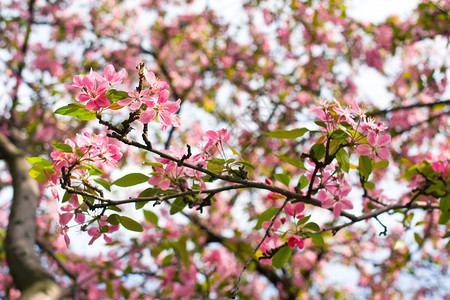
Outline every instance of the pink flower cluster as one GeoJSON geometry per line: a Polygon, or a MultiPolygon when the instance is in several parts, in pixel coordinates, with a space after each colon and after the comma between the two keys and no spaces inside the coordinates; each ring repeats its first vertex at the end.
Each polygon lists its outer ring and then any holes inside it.
{"type": "Polygon", "coordinates": [[[207,131],[203,138],[206,142],[207,142],[203,148],[203,152],[208,152],[209,154],[213,154],[218,151],[223,151],[223,144],[229,140],[230,136],[230,135],[227,129],[220,129],[220,130],[216,132],[211,130],[207,131]]]}
{"type": "MultiPolygon", "coordinates": [[[[165,131],[169,126],[180,127],[180,119],[176,113],[180,107],[181,100],[173,101],[168,101],[170,94],[168,90],[169,86],[166,82],[158,79],[153,72],[144,70],[144,76],[150,88],[139,91],[127,91],[129,97],[116,102],[123,107],[128,107],[133,111],[140,111],[140,120],[143,124],[147,124],[157,118],[162,125],[162,130],[165,131]]],[[[123,69],[116,73],[113,65],[107,65],[104,69],[104,77],[92,70],[89,75],[78,75],[74,76],[72,85],[64,85],[69,89],[81,89],[82,92],[75,97],[81,103],[86,103],[86,109],[97,111],[107,108],[111,105],[111,101],[105,96],[111,86],[117,85],[121,83],[126,75],[126,70],[123,69]]]]}
{"type": "MultiPolygon", "coordinates": [[[[84,164],[90,164],[103,170],[107,168],[117,168],[116,162],[123,156],[118,146],[108,143],[108,138],[101,135],[95,135],[91,136],[87,131],[81,134],[77,134],[75,140],[66,139],[64,143],[72,148],[72,152],[65,152],[57,150],[53,151],[50,155],[55,161],[54,165],[56,171],[61,172],[62,167],[68,168],[74,166],[75,168],[81,166],[84,164]],[[83,155],[79,156],[80,150],[83,155]]],[[[81,172],[86,171],[83,169],[77,169],[81,172]]]]}
{"type": "Polygon", "coordinates": [[[144,125],[152,121],[157,117],[159,121],[163,126],[162,128],[163,132],[168,126],[180,127],[180,122],[179,117],[175,113],[179,110],[181,101],[179,98],[176,102],[168,101],[170,94],[171,93],[167,90],[169,86],[166,82],[158,80],[154,73],[144,70],[144,75],[146,80],[150,87],[139,92],[133,91],[128,92],[129,98],[126,98],[117,102],[119,105],[128,106],[131,110],[136,111],[144,107],[143,104],[145,104],[146,108],[140,115],[140,120],[144,125]]]}
{"type": "MultiPolygon", "coordinates": [[[[154,171],[152,176],[149,178],[148,183],[158,187],[163,190],[167,190],[172,184],[183,184],[187,189],[188,185],[188,180],[190,179],[200,182],[201,189],[205,189],[205,185],[202,179],[202,173],[198,171],[188,168],[182,166],[178,166],[176,162],[166,158],[156,158],[156,161],[164,165],[161,167],[153,167],[154,171]]],[[[187,163],[199,166],[206,167],[206,163],[203,154],[198,154],[183,160],[187,163]]],[[[163,152],[175,158],[180,159],[188,153],[184,151],[172,146],[170,150],[166,150],[163,152]]]]}
{"type": "Polygon", "coordinates": [[[358,136],[354,134],[349,140],[351,142],[357,143],[356,154],[368,156],[372,159],[387,159],[391,156],[390,152],[386,147],[389,143],[391,139],[390,135],[381,133],[388,127],[385,127],[381,121],[376,122],[374,118],[366,116],[367,110],[359,107],[359,105],[355,102],[350,106],[344,108],[337,102],[328,103],[325,101],[321,101],[319,107],[312,108],[311,110],[316,112],[320,120],[326,124],[325,130],[329,133],[342,128],[338,125],[343,122],[351,126],[353,131],[357,132],[366,137],[367,143],[358,136]]]}
{"type": "Polygon", "coordinates": [[[105,95],[111,85],[117,85],[121,83],[126,74],[126,70],[124,69],[116,73],[115,68],[111,65],[109,65],[104,68],[104,77],[92,70],[89,75],[76,75],[73,79],[73,85],[65,85],[66,88],[71,89],[77,89],[81,88],[82,92],[81,94],[77,95],[76,99],[80,102],[86,102],[86,109],[98,111],[103,108],[106,108],[110,106],[110,100],[105,95]]]}

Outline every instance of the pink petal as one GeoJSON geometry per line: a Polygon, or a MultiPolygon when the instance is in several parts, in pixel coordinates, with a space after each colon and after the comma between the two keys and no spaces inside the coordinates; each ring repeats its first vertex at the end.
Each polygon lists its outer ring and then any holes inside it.
{"type": "Polygon", "coordinates": [[[334,217],[337,218],[339,217],[342,209],[342,204],[338,202],[334,207],[333,212],[334,217]]]}
{"type": "Polygon", "coordinates": [[[169,114],[163,112],[158,114],[158,118],[161,123],[166,126],[171,126],[172,124],[172,120],[169,114]]]}
{"type": "Polygon", "coordinates": [[[148,181],[148,183],[155,186],[159,185],[159,184],[162,180],[162,176],[160,174],[156,174],[152,176],[151,176],[148,181]]]}
{"type": "Polygon", "coordinates": [[[291,203],[288,202],[285,206],[284,209],[287,214],[291,216],[294,216],[294,213],[291,203]]]}
{"type": "Polygon", "coordinates": [[[159,188],[163,190],[167,190],[170,187],[171,181],[168,179],[164,180],[163,180],[160,185],[159,188]]]}
{"type": "Polygon", "coordinates": [[[351,201],[350,203],[350,201],[346,199],[343,199],[340,201],[342,204],[343,209],[353,209],[353,205],[351,201]]]}
{"type": "Polygon", "coordinates": [[[77,213],[75,217],[75,221],[79,224],[81,224],[85,222],[85,215],[82,213],[77,213]]]}
{"type": "Polygon", "coordinates": [[[82,93],[83,94],[79,94],[76,98],[79,102],[84,102],[90,100],[90,96],[88,94],[82,93]]]}
{"type": "Polygon", "coordinates": [[[155,118],[156,114],[156,112],[152,109],[151,109],[143,112],[140,116],[140,121],[144,124],[146,124],[150,122],[155,118]]]}
{"type": "Polygon", "coordinates": [[[118,104],[122,106],[126,106],[130,104],[132,100],[131,98],[127,98],[117,101],[118,104]]]}
{"type": "Polygon", "coordinates": [[[367,141],[368,141],[370,145],[374,145],[376,143],[377,135],[374,131],[370,131],[367,136],[367,141]]]}
{"type": "Polygon", "coordinates": [[[86,109],[90,110],[94,110],[96,111],[100,109],[100,108],[95,101],[96,100],[91,100],[89,101],[88,101],[86,105],[86,109]]]}
{"type": "Polygon", "coordinates": [[[296,204],[294,210],[296,215],[302,212],[305,208],[305,207],[304,203],[300,202],[296,204]]]}
{"type": "Polygon", "coordinates": [[[391,155],[390,151],[386,148],[382,148],[378,150],[378,156],[383,160],[388,159],[391,155]]]}
{"type": "Polygon", "coordinates": [[[69,236],[65,233],[64,234],[64,240],[67,247],[69,247],[70,243],[70,240],[69,236]]]}
{"type": "Polygon", "coordinates": [[[130,109],[134,111],[139,109],[141,105],[141,102],[137,101],[135,101],[131,106],[130,104],[130,109]]]}
{"type": "Polygon", "coordinates": [[[158,99],[158,103],[161,104],[167,102],[168,98],[169,98],[170,92],[167,90],[162,90],[164,91],[160,92],[158,99]]]}
{"type": "Polygon", "coordinates": [[[391,138],[392,137],[388,134],[383,134],[385,135],[378,136],[376,143],[380,146],[384,146],[388,144],[390,142],[391,138]]]}
{"type": "Polygon", "coordinates": [[[98,106],[104,108],[109,107],[110,103],[110,100],[107,98],[103,96],[99,96],[97,99],[97,102],[98,106]]]}
{"type": "Polygon", "coordinates": [[[372,151],[370,146],[366,144],[362,144],[358,146],[356,150],[357,154],[361,155],[362,156],[366,156],[370,155],[372,151]]]}
{"type": "Polygon", "coordinates": [[[65,214],[60,214],[59,219],[60,225],[65,226],[66,226],[71,219],[72,219],[73,215],[73,213],[63,213],[65,214]]]}
{"type": "Polygon", "coordinates": [[[322,207],[326,209],[330,208],[334,206],[335,202],[333,199],[328,199],[322,202],[322,207]]]}
{"type": "Polygon", "coordinates": [[[103,237],[106,243],[108,243],[108,244],[113,242],[113,239],[110,237],[104,234],[103,237]]]}
{"type": "Polygon", "coordinates": [[[113,65],[111,63],[104,68],[104,75],[107,81],[109,82],[113,80],[115,73],[115,69],[113,65]]]}
{"type": "Polygon", "coordinates": [[[295,247],[296,242],[295,237],[291,235],[291,237],[290,235],[287,239],[287,242],[288,246],[293,248],[294,247],[295,247]]]}
{"type": "Polygon", "coordinates": [[[154,73],[152,72],[150,72],[144,69],[144,76],[147,81],[150,85],[154,85],[153,84],[155,81],[156,77],[154,73]]]}

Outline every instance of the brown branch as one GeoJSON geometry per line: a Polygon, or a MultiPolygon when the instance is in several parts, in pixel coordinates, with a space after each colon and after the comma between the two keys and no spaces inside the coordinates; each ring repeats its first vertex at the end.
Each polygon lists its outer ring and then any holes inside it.
{"type": "Polygon", "coordinates": [[[244,271],[246,270],[250,263],[253,259],[260,247],[268,236],[270,235],[269,233],[275,221],[280,213],[284,208],[285,206],[290,200],[288,197],[272,219],[270,224],[267,229],[264,236],[260,242],[254,250],[252,254],[242,269],[234,288],[231,293],[231,298],[235,299],[236,295],[239,290],[240,284],[244,271]]]}
{"type": "Polygon", "coordinates": [[[431,107],[439,105],[445,105],[450,104],[450,99],[446,100],[440,101],[439,102],[427,103],[417,103],[412,105],[406,106],[401,106],[387,109],[383,110],[375,111],[371,113],[368,113],[365,115],[370,116],[378,116],[383,115],[383,116],[389,113],[401,110],[408,110],[416,108],[427,107],[431,107]]]}
{"type": "Polygon", "coordinates": [[[77,280],[77,275],[67,268],[63,261],[56,256],[52,248],[46,243],[38,238],[35,243],[46,253],[55,261],[60,269],[61,269],[75,284],[77,280]]]}
{"type": "Polygon", "coordinates": [[[319,231],[319,233],[327,231],[332,231],[334,235],[340,230],[353,224],[367,219],[374,218],[382,214],[391,210],[400,209],[439,209],[439,206],[428,203],[421,203],[415,202],[410,204],[409,203],[405,204],[400,203],[398,204],[394,204],[379,208],[368,213],[364,214],[349,222],[339,225],[331,227],[325,228],[319,231]]]}
{"type": "Polygon", "coordinates": [[[0,134],[0,156],[7,162],[13,182],[14,193],[13,198],[5,242],[6,260],[11,274],[15,283],[22,293],[22,299],[54,299],[60,299],[63,295],[63,290],[60,285],[56,283],[53,277],[41,264],[40,258],[36,255],[34,247],[36,239],[36,210],[41,196],[38,183],[27,174],[31,166],[25,159],[25,154],[18,148],[4,135],[0,134]]]}

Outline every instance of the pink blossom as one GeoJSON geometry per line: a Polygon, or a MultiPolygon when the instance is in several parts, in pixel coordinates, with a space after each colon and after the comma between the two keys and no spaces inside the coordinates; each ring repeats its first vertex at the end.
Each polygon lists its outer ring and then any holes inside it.
{"type": "Polygon", "coordinates": [[[227,129],[220,129],[220,130],[216,132],[211,130],[207,131],[203,138],[207,142],[205,146],[203,147],[203,151],[207,151],[211,149],[219,143],[224,143],[228,141],[230,136],[230,135],[227,129]]]}
{"type": "Polygon", "coordinates": [[[297,245],[299,249],[302,249],[304,246],[304,241],[300,237],[293,235],[292,235],[287,238],[287,242],[288,246],[292,248],[296,246],[297,245]]]}
{"type": "Polygon", "coordinates": [[[102,234],[100,231],[101,230],[97,227],[91,227],[88,231],[88,235],[92,236],[92,237],[89,243],[87,244],[92,245],[95,240],[99,238],[102,234]]]}
{"type": "Polygon", "coordinates": [[[158,173],[151,176],[148,181],[149,184],[156,186],[163,190],[167,190],[170,186],[171,182],[170,178],[171,178],[177,175],[172,173],[176,168],[177,166],[175,162],[171,162],[165,166],[165,169],[158,167],[154,167],[155,171],[158,172],[158,173]]]}
{"type": "Polygon", "coordinates": [[[368,156],[372,159],[375,159],[377,157],[381,158],[382,160],[387,159],[391,156],[390,152],[385,146],[390,142],[391,138],[389,134],[377,135],[374,131],[370,131],[367,136],[367,140],[369,144],[362,144],[357,147],[356,152],[360,155],[368,156]]]}
{"type": "Polygon", "coordinates": [[[143,101],[147,100],[151,97],[149,95],[148,97],[149,90],[144,90],[140,92],[134,91],[129,91],[128,94],[131,97],[117,101],[118,104],[122,106],[128,106],[129,104],[130,109],[134,111],[138,110],[143,102],[143,101]]]}
{"type": "MultiPolygon", "coordinates": [[[[106,80],[109,84],[110,85],[117,85],[121,83],[123,79],[126,75],[126,70],[123,68],[118,72],[116,74],[114,66],[111,63],[104,68],[104,78],[100,76],[99,81],[101,81],[106,80]]],[[[94,73],[97,74],[99,77],[98,73],[94,73]]]]}
{"type": "Polygon", "coordinates": [[[140,117],[140,121],[144,124],[151,122],[157,115],[159,121],[163,124],[163,131],[168,127],[173,125],[175,127],[179,126],[179,121],[177,118],[173,118],[172,114],[179,110],[180,105],[181,101],[179,98],[176,102],[171,101],[167,101],[170,94],[168,90],[163,90],[159,95],[157,102],[153,100],[146,100],[145,103],[147,105],[148,109],[142,113],[140,117]]]}
{"type": "Polygon", "coordinates": [[[340,198],[341,197],[332,198],[323,190],[322,190],[317,193],[317,199],[321,201],[322,203],[322,207],[326,209],[333,208],[333,214],[335,218],[339,217],[343,209],[352,209],[353,205],[349,200],[340,198]]]}
{"type": "Polygon", "coordinates": [[[86,102],[86,109],[98,111],[102,108],[107,108],[110,104],[110,100],[104,96],[108,90],[109,86],[108,81],[101,81],[97,84],[95,76],[92,71],[90,75],[86,75],[81,78],[79,77],[76,79],[77,76],[74,77],[74,82],[75,84],[71,87],[79,87],[81,79],[81,86],[83,93],[79,94],[76,98],[79,102],[86,102]]]}
{"type": "Polygon", "coordinates": [[[160,80],[156,78],[155,74],[146,70],[144,70],[144,75],[146,79],[150,86],[151,91],[152,93],[156,93],[167,89],[169,88],[169,85],[164,81],[160,81],[160,80]]]}
{"type": "Polygon", "coordinates": [[[294,208],[292,206],[290,202],[289,202],[285,205],[284,209],[287,214],[291,216],[295,216],[301,213],[305,208],[305,207],[304,203],[300,202],[296,204],[294,208]]]}

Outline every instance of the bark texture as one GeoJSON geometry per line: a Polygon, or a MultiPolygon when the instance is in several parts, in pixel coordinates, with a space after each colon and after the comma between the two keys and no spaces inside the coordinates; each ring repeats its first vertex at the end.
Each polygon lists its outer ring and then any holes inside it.
{"type": "Polygon", "coordinates": [[[62,298],[63,290],[61,286],[55,282],[53,277],[41,264],[40,259],[35,252],[34,247],[36,240],[36,211],[40,196],[38,183],[27,174],[30,167],[22,150],[17,147],[5,136],[0,133],[0,157],[7,162],[11,176],[13,180],[13,187],[14,191],[5,244],[7,263],[15,283],[22,293],[21,299],[29,299],[50,300],[62,298]]]}

